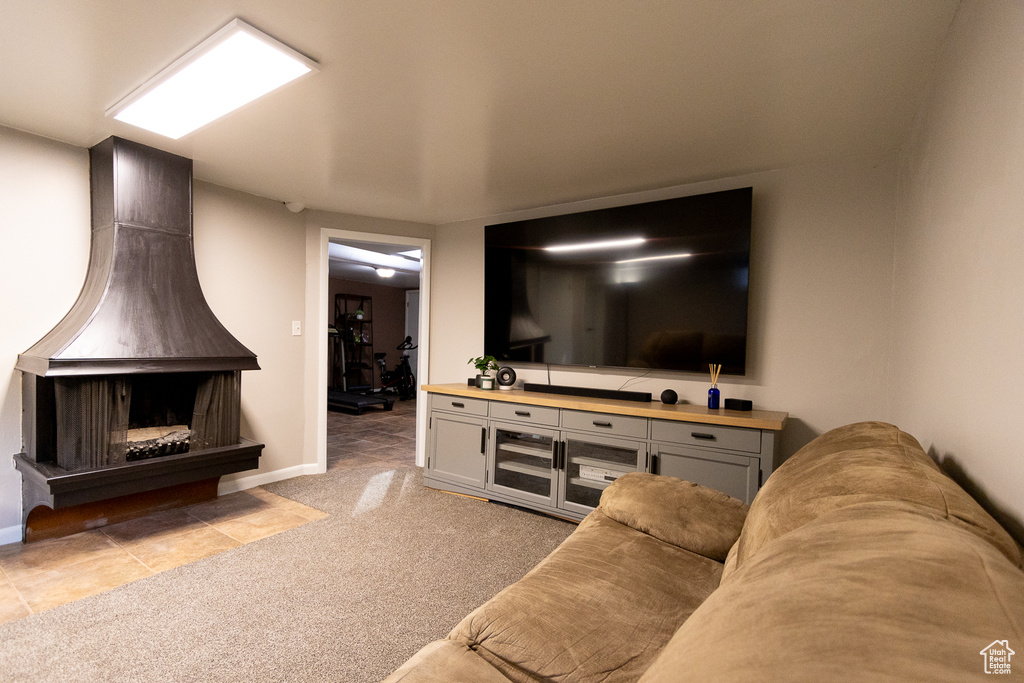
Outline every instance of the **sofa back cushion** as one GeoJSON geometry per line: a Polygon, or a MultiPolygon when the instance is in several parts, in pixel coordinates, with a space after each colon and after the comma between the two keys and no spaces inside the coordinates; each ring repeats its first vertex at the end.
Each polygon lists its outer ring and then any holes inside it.
{"type": "Polygon", "coordinates": [[[962,489],[939,469],[914,438],[892,425],[879,422],[863,422],[840,427],[815,439],[784,463],[765,483],[753,502],[732,558],[727,565],[723,581],[776,539],[834,510],[867,502],[906,502],[927,508],[990,543],[1019,568],[1022,564],[1021,550],[1007,532],[962,489]]]}
{"type": "Polygon", "coordinates": [[[722,563],[741,532],[748,509],[746,504],[719,491],[673,477],[636,472],[621,476],[602,493],[599,509],[611,519],[671,544],[722,563]]]}
{"type": "Polygon", "coordinates": [[[985,677],[982,651],[996,640],[1008,639],[1015,646],[1024,631],[1024,574],[988,542],[925,507],[904,503],[858,503],[823,515],[770,544],[738,570],[685,622],[642,678],[640,683],[740,681],[772,682],[854,680],[919,681],[962,681],[985,677]]]}

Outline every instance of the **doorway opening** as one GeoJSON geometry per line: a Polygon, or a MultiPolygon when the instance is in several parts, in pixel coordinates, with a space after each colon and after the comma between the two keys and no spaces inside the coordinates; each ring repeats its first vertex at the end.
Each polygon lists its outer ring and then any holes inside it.
{"type": "Polygon", "coordinates": [[[425,406],[415,399],[420,385],[426,383],[429,286],[429,240],[425,239],[322,229],[319,252],[321,268],[317,313],[323,332],[318,343],[318,471],[361,465],[422,465],[425,459],[425,406]]]}

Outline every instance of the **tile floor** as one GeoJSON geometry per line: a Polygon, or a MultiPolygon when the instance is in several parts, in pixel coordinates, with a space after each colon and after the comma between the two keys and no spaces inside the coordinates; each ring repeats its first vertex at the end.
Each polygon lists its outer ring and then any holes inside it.
{"type": "Polygon", "coordinates": [[[416,400],[401,401],[396,400],[391,411],[374,408],[367,409],[362,415],[355,415],[344,412],[329,411],[327,423],[327,470],[373,465],[391,467],[410,467],[415,465],[416,413],[416,400]]]}
{"type": "MultiPolygon", "coordinates": [[[[0,624],[116,587],[319,519],[327,514],[256,487],[188,507],[165,511],[130,521],[65,537],[27,544],[17,543],[0,546],[0,624]]],[[[415,401],[396,401],[391,411],[369,410],[361,416],[329,411],[327,457],[329,470],[371,465],[391,467],[413,467],[415,460],[415,401]]]]}
{"type": "Polygon", "coordinates": [[[325,517],[324,513],[259,488],[255,488],[187,507],[158,512],[148,516],[64,537],[25,544],[17,543],[0,546],[0,623],[10,621],[116,587],[325,517]]]}

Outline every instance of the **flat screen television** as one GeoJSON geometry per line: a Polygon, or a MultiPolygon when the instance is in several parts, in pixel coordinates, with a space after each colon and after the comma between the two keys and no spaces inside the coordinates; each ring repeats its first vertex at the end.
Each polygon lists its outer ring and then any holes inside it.
{"type": "Polygon", "coordinates": [[[722,364],[722,374],[745,375],[752,188],[747,188],[487,226],[485,230],[485,278],[484,353],[508,363],[544,363],[572,366],[642,368],[706,373],[709,364],[722,364]]]}

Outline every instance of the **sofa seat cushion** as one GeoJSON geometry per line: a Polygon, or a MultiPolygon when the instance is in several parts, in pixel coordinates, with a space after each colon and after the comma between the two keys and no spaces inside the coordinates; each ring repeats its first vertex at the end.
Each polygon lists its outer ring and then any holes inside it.
{"type": "Polygon", "coordinates": [[[687,681],[741,681],[778,682],[839,680],[904,681],[960,681],[984,678],[982,650],[997,640],[1024,641],[1024,573],[988,542],[924,506],[901,503],[864,503],[835,510],[774,541],[742,566],[690,617],[641,679],[644,683],[687,681]]]}
{"type": "Polygon", "coordinates": [[[723,580],[728,582],[730,575],[774,540],[828,512],[847,506],[868,502],[901,501],[924,506],[992,544],[1019,568],[1022,564],[1022,557],[1018,546],[1004,529],[962,489],[939,469],[914,438],[892,425],[879,422],[863,422],[840,427],[815,439],[795,454],[770,476],[752,503],[734,554],[729,560],[723,580]]]}
{"type": "Polygon", "coordinates": [[[519,581],[502,591],[459,623],[447,638],[466,645],[512,681],[554,680],[559,681],[636,681],[680,626],[720,583],[721,564],[619,523],[595,509],[563,544],[519,581]]]}
{"type": "Polygon", "coordinates": [[[676,478],[633,471],[620,477],[602,493],[599,509],[612,519],[662,540],[722,563],[741,532],[749,508],[746,504],[719,491],[676,478]]]}

